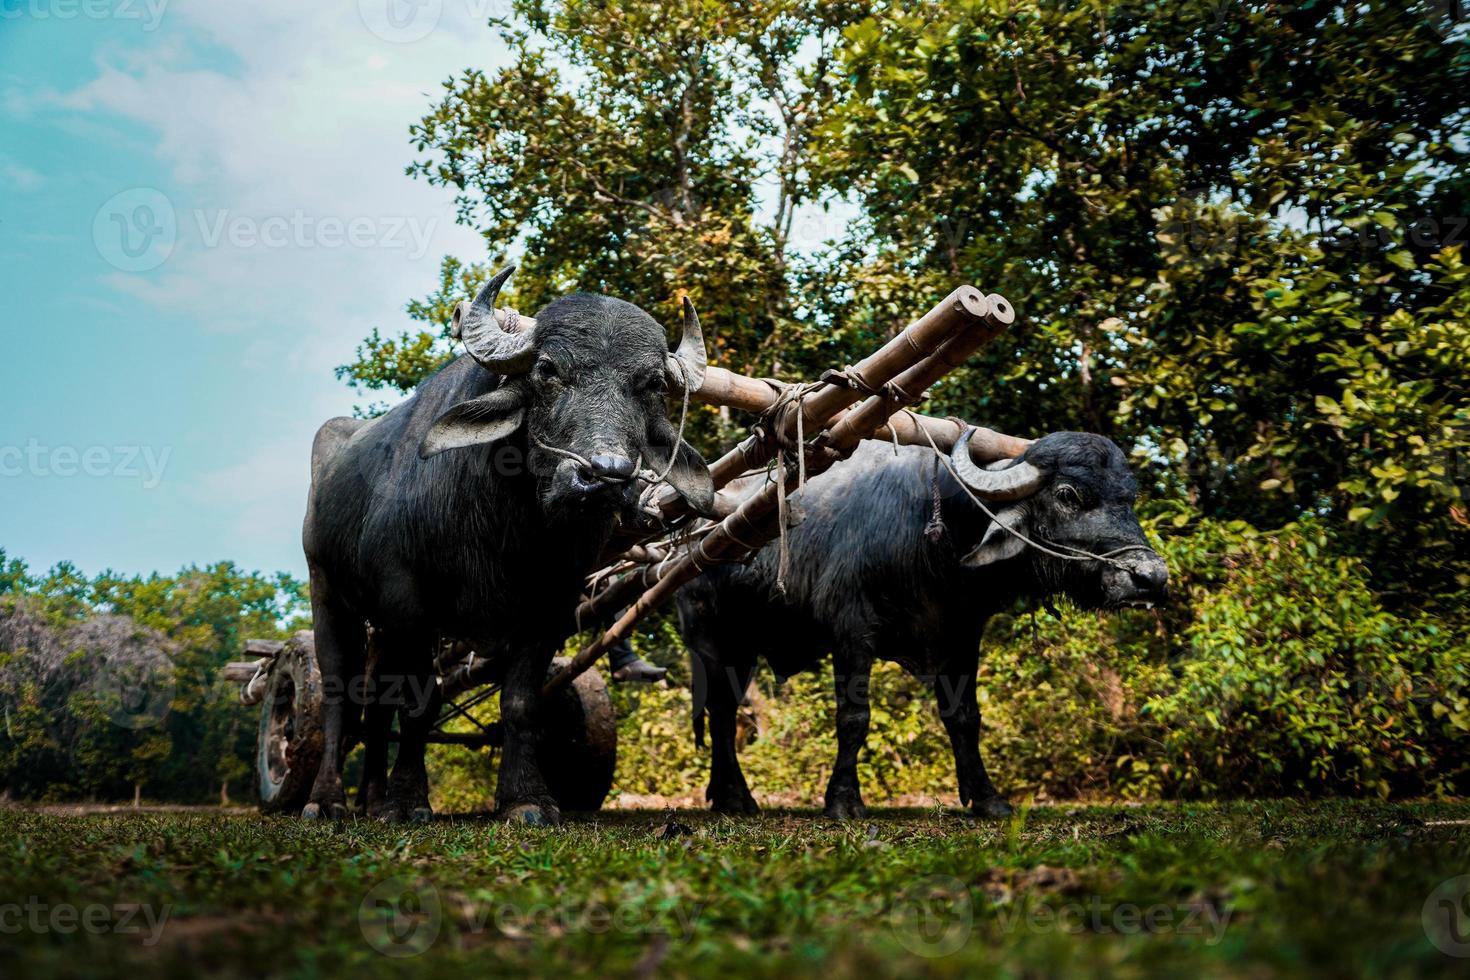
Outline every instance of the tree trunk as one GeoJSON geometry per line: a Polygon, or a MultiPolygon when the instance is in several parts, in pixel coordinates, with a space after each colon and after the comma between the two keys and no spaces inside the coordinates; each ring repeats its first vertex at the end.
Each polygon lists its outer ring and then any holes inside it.
{"type": "Polygon", "coordinates": [[[230,805],[230,799],[228,793],[228,780],[222,780],[220,788],[220,807],[226,807],[230,805]]]}
{"type": "Polygon", "coordinates": [[[140,806],[141,798],[141,782],[135,782],[134,787],[134,797],[132,807],[137,808],[140,806]]]}

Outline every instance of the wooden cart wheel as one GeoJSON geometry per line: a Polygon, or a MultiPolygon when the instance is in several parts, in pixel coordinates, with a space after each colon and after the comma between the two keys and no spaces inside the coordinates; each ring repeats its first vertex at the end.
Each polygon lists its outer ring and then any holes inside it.
{"type": "Polygon", "coordinates": [[[322,710],[322,681],[316,661],[312,633],[300,632],[293,636],[271,664],[261,708],[256,755],[256,778],[259,810],[268,813],[299,813],[307,802],[323,753],[322,710]]]}
{"type": "MultiPolygon", "coordinates": [[[[596,669],[588,669],[567,686],[550,697],[542,706],[542,733],[538,745],[538,761],[551,793],[564,811],[594,811],[600,808],[611,789],[616,761],[616,717],[605,682],[596,669]]],[[[548,677],[570,664],[570,659],[559,657],[554,660],[548,677]]]]}

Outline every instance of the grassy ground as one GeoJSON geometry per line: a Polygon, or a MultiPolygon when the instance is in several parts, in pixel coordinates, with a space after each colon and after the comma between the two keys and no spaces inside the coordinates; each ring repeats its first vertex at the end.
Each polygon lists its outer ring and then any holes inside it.
{"type": "Polygon", "coordinates": [[[0,809],[0,976],[231,974],[484,976],[524,972],[657,975],[1048,974],[1071,972],[1131,975],[1463,975],[1470,962],[1436,948],[1470,955],[1470,900],[1454,878],[1470,873],[1470,804],[1262,803],[1037,809],[1007,825],[977,825],[950,811],[892,810],[843,826],[802,811],[733,821],[680,810],[671,829],[663,812],[619,812],[573,820],[557,831],[512,829],[483,818],[404,829],[359,822],[323,826],[232,812],[85,815],[0,809]]]}

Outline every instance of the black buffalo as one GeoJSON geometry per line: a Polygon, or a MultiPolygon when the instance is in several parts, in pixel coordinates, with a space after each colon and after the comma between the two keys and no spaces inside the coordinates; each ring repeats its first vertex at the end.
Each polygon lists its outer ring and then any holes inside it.
{"type": "Polygon", "coordinates": [[[500,813],[535,824],[560,818],[535,758],[538,693],[554,653],[570,633],[581,584],[621,517],[630,514],[643,474],[660,474],[701,512],[712,506],[711,476],[697,453],[681,441],[666,414],[666,392],[671,384],[697,386],[706,365],[698,318],[686,300],[683,338],[674,354],[667,353],[663,328],[637,306],[604,296],[579,294],[555,300],[530,320],[493,308],[508,267],[454,313],[467,352],[421,384],[407,401],[375,420],[333,419],[320,429],[312,451],[312,485],[303,536],[309,567],[317,655],[326,694],[324,755],[304,816],[345,815],[342,757],[361,736],[366,751],[360,800],[369,813],[389,819],[429,819],[424,741],[439,709],[431,661],[442,636],[461,638],[500,665],[505,743],[496,797],[500,813]],[[391,777],[387,776],[387,743],[395,712],[401,741],[391,777]]]}
{"type": "Polygon", "coordinates": [[[995,521],[967,495],[931,450],[871,443],[809,485],[797,498],[805,518],[789,532],[789,566],[783,594],[777,587],[777,547],[768,545],[749,566],[716,567],[681,590],[678,599],[681,629],[695,661],[697,734],[707,711],[713,742],[708,799],[719,812],[750,813],[757,810],[737,761],[734,715],[761,656],[779,677],[814,668],[824,650],[833,652],[837,700],[838,756],[824,797],[828,816],[853,817],[864,813],[855,765],[869,725],[868,681],[874,657],[894,662],[933,686],[955,758],[960,798],[979,816],[1007,815],[1011,808],[989,779],[979,753],[980,719],[975,690],[979,640],[988,618],[1024,598],[1064,594],[1083,607],[1106,608],[1151,604],[1166,598],[1167,572],[1163,559],[1148,547],[1133,508],[1137,486],[1120,449],[1106,437],[1062,431],[1034,441],[1020,459],[983,469],[970,462],[967,434],[950,457],[954,470],[995,515],[995,521]],[[1058,558],[1040,548],[1082,559],[1058,558]]]}

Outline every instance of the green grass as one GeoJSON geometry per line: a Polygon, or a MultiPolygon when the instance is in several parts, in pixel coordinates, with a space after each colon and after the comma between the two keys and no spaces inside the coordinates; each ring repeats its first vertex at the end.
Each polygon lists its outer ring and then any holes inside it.
{"type": "MultiPolygon", "coordinates": [[[[480,818],[402,829],[358,821],[322,826],[237,812],[63,816],[0,809],[0,976],[112,975],[134,977],[215,975],[488,976],[525,972],[665,975],[1042,975],[1069,972],[1133,975],[1462,975],[1470,961],[1440,953],[1426,932],[1422,910],[1438,884],[1470,871],[1470,803],[1392,804],[1336,801],[1046,808],[1004,825],[978,825],[950,811],[889,810],[844,826],[803,811],[736,820],[680,811],[692,834],[660,839],[663,813],[615,812],[574,820],[556,831],[511,828],[480,818]],[[119,933],[120,905],[144,906],[153,917],[132,916],[132,933],[119,933]],[[93,916],[93,928],[65,932],[69,914],[93,916]]],[[[1470,931],[1470,902],[1444,909],[1470,931]]]]}

